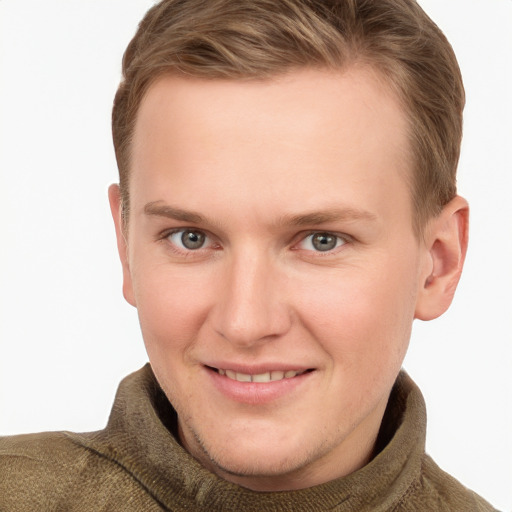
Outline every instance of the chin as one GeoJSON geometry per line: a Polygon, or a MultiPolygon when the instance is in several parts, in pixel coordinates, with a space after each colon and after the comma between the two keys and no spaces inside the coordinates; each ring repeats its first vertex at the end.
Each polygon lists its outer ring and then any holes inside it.
{"type": "Polygon", "coordinates": [[[308,472],[308,468],[329,452],[329,446],[322,444],[313,444],[312,440],[301,439],[288,432],[277,435],[275,429],[266,436],[260,431],[258,435],[254,435],[254,430],[248,432],[235,434],[231,431],[228,435],[214,441],[211,430],[204,436],[194,432],[194,447],[186,442],[186,448],[210,470],[225,479],[251,489],[263,491],[277,490],[288,486],[284,482],[288,480],[296,482],[302,479],[296,477],[308,472]]]}
{"type": "Polygon", "coordinates": [[[307,459],[303,454],[298,453],[296,449],[288,449],[285,447],[278,450],[266,447],[248,450],[240,450],[237,445],[235,449],[231,448],[223,451],[216,450],[216,453],[209,452],[208,454],[213,463],[219,468],[229,474],[244,476],[276,476],[289,473],[301,468],[305,463],[307,459]]]}
{"type": "Polygon", "coordinates": [[[211,462],[210,470],[222,478],[247,488],[257,491],[291,490],[309,486],[309,484],[300,485],[300,475],[307,472],[308,463],[307,458],[300,458],[300,454],[294,453],[293,456],[277,453],[270,453],[265,449],[261,449],[256,453],[246,453],[244,457],[227,453],[209,454],[211,462]]]}

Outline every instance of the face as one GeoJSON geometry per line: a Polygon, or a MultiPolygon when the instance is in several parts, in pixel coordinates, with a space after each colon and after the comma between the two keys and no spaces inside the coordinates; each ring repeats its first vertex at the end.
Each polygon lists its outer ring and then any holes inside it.
{"type": "Polygon", "coordinates": [[[178,413],[181,442],[194,457],[220,476],[255,490],[293,489],[315,485],[352,472],[369,460],[391,388],[405,356],[429,253],[413,233],[406,120],[398,102],[370,69],[351,69],[345,72],[301,70],[267,81],[230,81],[164,77],[151,87],[139,110],[133,142],[130,208],[126,251],[122,248],[125,298],[137,308],[143,335],[154,374],[178,413]]]}

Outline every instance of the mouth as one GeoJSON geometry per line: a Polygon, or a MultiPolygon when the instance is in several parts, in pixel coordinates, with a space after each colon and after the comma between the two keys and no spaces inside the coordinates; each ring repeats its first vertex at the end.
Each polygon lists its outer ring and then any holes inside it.
{"type": "Polygon", "coordinates": [[[313,369],[299,370],[274,370],[256,374],[241,373],[230,369],[223,369],[221,368],[207,367],[211,370],[227,378],[238,382],[247,383],[264,383],[275,382],[293,378],[313,371],[313,369]]]}

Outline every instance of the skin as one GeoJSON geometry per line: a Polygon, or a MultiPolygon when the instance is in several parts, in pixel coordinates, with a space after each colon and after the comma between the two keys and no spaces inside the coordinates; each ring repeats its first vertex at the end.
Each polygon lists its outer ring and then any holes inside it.
{"type": "Polygon", "coordinates": [[[207,80],[168,76],[154,83],[140,106],[133,143],[128,226],[121,224],[119,188],[114,184],[109,191],[123,269],[125,299],[137,308],[149,358],[157,379],[177,411],[182,445],[201,463],[219,476],[254,490],[290,490],[313,486],[356,471],[370,460],[388,397],[405,355],[414,318],[432,319],[449,307],[461,270],[467,241],[467,203],[458,196],[427,226],[421,239],[414,235],[409,174],[410,165],[405,116],[398,101],[371,69],[352,68],[346,71],[300,70],[266,81],[207,80]],[[253,374],[282,369],[310,370],[284,383],[241,384],[220,375],[212,367],[253,374]],[[194,251],[183,246],[181,236],[186,228],[205,236],[204,245],[194,251]],[[324,252],[312,243],[312,234],[330,233],[335,246],[324,252]]]}

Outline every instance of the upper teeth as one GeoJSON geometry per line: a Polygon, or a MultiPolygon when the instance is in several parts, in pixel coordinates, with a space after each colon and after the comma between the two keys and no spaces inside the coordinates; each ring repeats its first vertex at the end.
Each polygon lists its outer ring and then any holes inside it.
{"type": "Polygon", "coordinates": [[[281,380],[285,378],[292,378],[305,372],[303,371],[272,371],[260,374],[256,374],[254,375],[241,373],[230,370],[218,369],[219,374],[224,375],[229,378],[241,382],[253,382],[264,383],[268,382],[281,380]]]}

